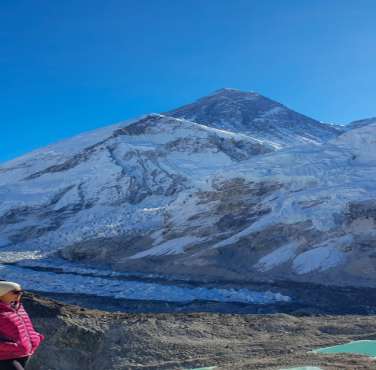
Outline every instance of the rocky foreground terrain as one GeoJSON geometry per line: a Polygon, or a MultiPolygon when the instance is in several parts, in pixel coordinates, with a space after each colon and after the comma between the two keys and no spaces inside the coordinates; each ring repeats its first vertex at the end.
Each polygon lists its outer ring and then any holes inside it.
{"type": "Polygon", "coordinates": [[[276,370],[282,368],[297,366],[319,366],[325,370],[355,370],[376,368],[376,361],[363,356],[351,355],[320,355],[308,352],[312,349],[360,339],[376,339],[376,315],[342,315],[306,314],[297,311],[293,314],[242,315],[234,314],[202,313],[116,313],[87,309],[78,306],[65,304],[37,295],[28,293],[24,299],[24,304],[30,314],[37,329],[46,335],[46,339],[30,363],[30,370],[67,370],[188,369],[203,366],[217,366],[217,370],[226,369],[261,369],[276,370]]]}

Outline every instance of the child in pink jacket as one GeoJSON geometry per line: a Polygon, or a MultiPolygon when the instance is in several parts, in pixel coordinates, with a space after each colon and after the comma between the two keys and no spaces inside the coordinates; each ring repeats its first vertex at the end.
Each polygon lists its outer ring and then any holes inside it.
{"type": "Polygon", "coordinates": [[[20,285],[14,282],[0,281],[0,370],[23,370],[32,355],[45,337],[43,335],[35,331],[31,321],[21,302],[21,298],[23,291],[20,285]]]}

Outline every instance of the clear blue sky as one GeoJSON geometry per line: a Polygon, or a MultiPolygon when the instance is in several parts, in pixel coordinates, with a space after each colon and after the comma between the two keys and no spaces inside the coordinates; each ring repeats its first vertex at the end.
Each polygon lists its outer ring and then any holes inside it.
{"type": "Polygon", "coordinates": [[[247,90],[254,90],[279,101],[300,112],[320,120],[341,123],[376,115],[376,0],[370,0],[87,0],[0,0],[0,162],[72,135],[149,112],[160,112],[182,105],[222,87],[231,87],[247,90]]]}

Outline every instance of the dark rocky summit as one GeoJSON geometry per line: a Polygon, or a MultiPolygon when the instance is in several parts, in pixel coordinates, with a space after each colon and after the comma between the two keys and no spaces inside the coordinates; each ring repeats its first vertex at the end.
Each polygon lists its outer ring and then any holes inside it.
{"type": "Polygon", "coordinates": [[[321,143],[337,136],[342,130],[329,124],[325,124],[292,110],[273,100],[254,92],[246,92],[229,88],[223,88],[192,103],[165,113],[167,115],[185,119],[220,129],[243,133],[259,139],[270,141],[281,147],[307,143],[321,143]]]}

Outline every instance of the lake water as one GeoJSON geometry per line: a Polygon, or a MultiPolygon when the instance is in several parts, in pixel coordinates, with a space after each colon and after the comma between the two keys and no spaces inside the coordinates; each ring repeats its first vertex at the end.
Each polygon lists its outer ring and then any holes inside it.
{"type": "Polygon", "coordinates": [[[311,352],[320,353],[348,353],[359,354],[368,356],[372,357],[376,357],[376,340],[361,340],[359,341],[355,341],[340,345],[322,348],[314,350],[311,352]]]}
{"type": "MultiPolygon", "coordinates": [[[[371,357],[376,357],[376,340],[362,340],[358,341],[355,341],[339,345],[321,348],[311,351],[317,353],[333,354],[340,353],[347,353],[365,355],[371,357]]],[[[281,370],[323,370],[318,367],[313,367],[307,366],[309,367],[300,367],[280,369],[281,370]]]]}
{"type": "MultiPolygon", "coordinates": [[[[376,358],[376,340],[362,340],[358,341],[355,341],[339,345],[329,347],[321,348],[311,351],[317,353],[324,353],[328,354],[333,353],[333,354],[338,353],[346,353],[359,354],[368,356],[376,358]]],[[[281,370],[322,370],[321,368],[309,366],[301,367],[288,368],[280,369],[281,370]]],[[[189,369],[192,370],[212,370],[217,367],[205,367],[203,368],[189,369]]]]}

